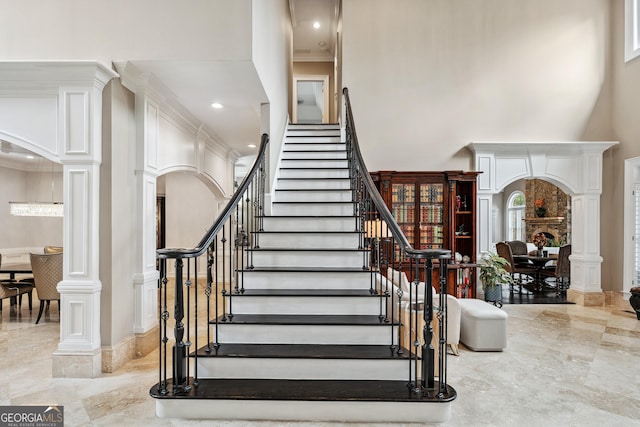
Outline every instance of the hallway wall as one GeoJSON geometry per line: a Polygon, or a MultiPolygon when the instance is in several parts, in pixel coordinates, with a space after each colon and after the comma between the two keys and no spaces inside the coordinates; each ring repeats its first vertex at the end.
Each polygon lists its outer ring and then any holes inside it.
{"type": "MultiPolygon", "coordinates": [[[[603,285],[609,289],[618,291],[623,289],[624,225],[622,218],[624,198],[624,160],[640,156],[640,121],[637,113],[640,109],[640,58],[624,63],[624,0],[612,0],[611,22],[612,28],[612,56],[611,60],[613,101],[612,106],[612,122],[615,138],[620,141],[619,145],[606,152],[604,158],[603,193],[601,214],[602,222],[601,251],[606,261],[602,268],[603,285]]],[[[625,308],[629,307],[628,302],[620,302],[625,308]]]]}

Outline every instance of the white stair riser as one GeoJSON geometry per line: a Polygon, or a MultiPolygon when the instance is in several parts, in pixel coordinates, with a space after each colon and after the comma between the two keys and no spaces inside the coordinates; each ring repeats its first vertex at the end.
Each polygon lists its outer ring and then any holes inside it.
{"type": "Polygon", "coordinates": [[[267,251],[265,252],[255,251],[250,259],[253,261],[253,266],[258,267],[288,267],[292,266],[318,268],[322,267],[341,268],[353,268],[362,267],[364,258],[361,252],[319,252],[311,251],[307,252],[283,251],[267,251]]]}
{"type": "Polygon", "coordinates": [[[287,127],[289,131],[306,130],[340,130],[340,124],[291,124],[287,127]]]}
{"type": "Polygon", "coordinates": [[[349,173],[348,169],[303,169],[297,168],[295,169],[280,169],[279,173],[279,177],[286,178],[349,178],[349,173]]]}
{"type": "Polygon", "coordinates": [[[334,141],[339,143],[340,135],[340,130],[295,130],[297,131],[287,132],[287,140],[298,138],[309,140],[327,138],[338,138],[338,141],[334,141]]]}
{"type": "Polygon", "coordinates": [[[274,203],[272,206],[272,211],[274,215],[302,215],[306,216],[313,215],[328,216],[333,215],[342,216],[354,214],[354,207],[353,203],[334,203],[330,204],[318,203],[306,203],[302,204],[292,203],[274,203]]]}
{"type": "Polygon", "coordinates": [[[323,159],[346,160],[346,152],[342,151],[287,151],[285,150],[283,154],[283,160],[300,159],[323,159]]]}
{"type": "Polygon", "coordinates": [[[284,152],[299,150],[325,151],[338,150],[346,150],[346,145],[338,141],[334,142],[330,142],[324,143],[316,141],[317,142],[294,142],[286,141],[284,147],[284,152]]]}
{"type": "Polygon", "coordinates": [[[234,314],[275,314],[328,315],[378,315],[380,311],[380,298],[371,296],[361,297],[332,297],[324,296],[320,297],[268,296],[232,296],[232,305],[234,314]]]}
{"type": "Polygon", "coordinates": [[[452,407],[455,401],[430,403],[379,401],[296,401],[294,406],[290,400],[243,400],[169,399],[156,399],[156,416],[168,418],[223,420],[253,420],[258,421],[273,420],[280,424],[284,421],[295,421],[335,423],[360,423],[380,425],[380,423],[418,423],[422,426],[445,422],[451,419],[452,407]]]}
{"type": "Polygon", "coordinates": [[[333,159],[302,160],[296,159],[289,160],[285,159],[282,159],[281,162],[282,167],[289,168],[345,168],[349,166],[347,160],[333,159]]]}
{"type": "Polygon", "coordinates": [[[246,289],[370,289],[371,285],[371,275],[367,272],[349,273],[327,272],[272,272],[250,271],[252,272],[242,272],[243,284],[246,289]]]}
{"type": "Polygon", "coordinates": [[[344,344],[383,345],[390,344],[392,331],[397,337],[397,326],[330,325],[279,325],[218,323],[218,342],[223,343],[285,344],[344,344]]]}
{"type": "Polygon", "coordinates": [[[276,185],[278,190],[295,189],[311,189],[318,190],[322,189],[333,190],[339,189],[346,190],[350,190],[350,179],[326,179],[322,180],[306,179],[294,179],[296,180],[279,179],[276,185]]]}
{"type": "Polygon", "coordinates": [[[344,359],[303,359],[281,358],[238,358],[219,357],[215,358],[198,358],[198,374],[200,378],[287,379],[295,379],[378,380],[386,380],[393,381],[406,379],[408,375],[408,360],[376,360],[366,359],[362,360],[344,359]]]}
{"type": "Polygon", "coordinates": [[[289,248],[293,249],[310,248],[315,248],[332,249],[338,248],[357,249],[360,241],[359,233],[340,234],[320,233],[301,233],[279,234],[261,233],[259,239],[259,244],[262,249],[271,248],[289,248]]]}
{"type": "Polygon", "coordinates": [[[352,200],[352,192],[349,190],[328,191],[320,190],[315,191],[295,190],[280,190],[276,192],[276,201],[281,202],[348,202],[352,200]]]}
{"type": "Polygon", "coordinates": [[[285,231],[289,230],[302,231],[354,231],[356,226],[356,218],[333,218],[329,217],[325,218],[303,217],[298,218],[292,217],[265,217],[263,220],[263,228],[267,231],[285,231]]]}

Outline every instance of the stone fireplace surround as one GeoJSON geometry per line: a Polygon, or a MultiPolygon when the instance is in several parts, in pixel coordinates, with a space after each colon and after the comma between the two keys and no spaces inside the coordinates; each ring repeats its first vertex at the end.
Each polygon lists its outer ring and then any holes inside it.
{"type": "Polygon", "coordinates": [[[525,211],[525,222],[526,226],[525,230],[527,241],[531,243],[534,235],[540,232],[544,232],[548,237],[552,236],[556,243],[565,244],[571,243],[571,237],[570,198],[561,188],[549,182],[538,179],[528,179],[525,185],[525,194],[527,203],[525,211]],[[537,217],[536,212],[535,201],[541,198],[544,202],[545,213],[545,217],[537,217]]]}
{"type": "Polygon", "coordinates": [[[571,263],[571,287],[567,293],[567,299],[578,304],[596,306],[604,305],[604,296],[601,285],[600,224],[600,197],[602,190],[602,154],[618,141],[559,141],[557,142],[472,142],[466,146],[474,153],[475,170],[482,172],[478,177],[477,190],[477,201],[478,259],[491,249],[494,224],[492,217],[493,195],[501,192],[509,184],[520,179],[540,178],[556,185],[571,197],[571,223],[570,228],[572,248],[571,263]]]}

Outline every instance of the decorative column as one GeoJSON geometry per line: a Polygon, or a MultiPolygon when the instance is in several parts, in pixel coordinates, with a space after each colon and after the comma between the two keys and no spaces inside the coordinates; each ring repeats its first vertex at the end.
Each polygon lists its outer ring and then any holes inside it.
{"type": "Polygon", "coordinates": [[[99,190],[102,136],[102,91],[107,82],[117,74],[96,63],[70,64],[66,84],[59,86],[58,99],[58,147],[63,165],[64,203],[63,237],[64,253],[63,279],[57,286],[60,296],[60,342],[53,356],[52,377],[93,377],[101,375],[100,299],[102,286],[99,276],[100,255],[99,250],[99,190]]]}
{"type": "Polygon", "coordinates": [[[156,269],[156,244],[157,232],[156,209],[158,166],[158,149],[159,121],[161,106],[170,94],[150,73],[143,73],[130,63],[115,63],[121,77],[122,84],[135,94],[136,145],[135,150],[135,218],[136,228],[133,270],[134,309],[135,356],[142,357],[157,348],[157,282],[159,275],[156,269]]]}
{"type": "Polygon", "coordinates": [[[600,196],[602,189],[602,153],[618,142],[559,141],[557,142],[473,142],[467,146],[475,153],[475,168],[479,171],[477,191],[478,251],[482,253],[490,249],[493,242],[492,198],[511,183],[519,179],[540,178],[550,181],[572,196],[572,223],[571,234],[572,238],[571,273],[571,284],[567,294],[567,300],[583,305],[604,305],[604,295],[601,288],[601,264],[603,259],[600,255],[600,196]]]}
{"type": "Polygon", "coordinates": [[[135,212],[137,228],[140,232],[136,234],[136,244],[133,281],[135,304],[134,332],[136,336],[136,356],[140,357],[147,354],[157,346],[157,335],[155,331],[158,325],[157,312],[157,281],[159,276],[156,267],[156,238],[157,234],[156,207],[157,190],[156,185],[158,173],[157,160],[157,143],[159,107],[145,91],[137,91],[135,99],[135,113],[137,125],[135,178],[136,184],[136,207],[135,212]]]}

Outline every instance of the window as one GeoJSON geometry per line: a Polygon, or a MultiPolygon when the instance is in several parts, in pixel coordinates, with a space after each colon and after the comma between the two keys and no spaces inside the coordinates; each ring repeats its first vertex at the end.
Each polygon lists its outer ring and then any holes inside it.
{"type": "Polygon", "coordinates": [[[524,219],[526,200],[524,194],[519,191],[514,191],[509,197],[507,204],[507,240],[517,240],[526,241],[524,225],[524,219]]]}
{"type": "Polygon", "coordinates": [[[640,55],[640,0],[625,0],[625,63],[640,55]]]}

